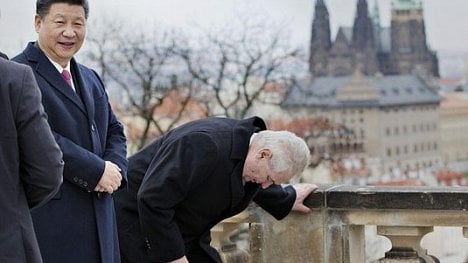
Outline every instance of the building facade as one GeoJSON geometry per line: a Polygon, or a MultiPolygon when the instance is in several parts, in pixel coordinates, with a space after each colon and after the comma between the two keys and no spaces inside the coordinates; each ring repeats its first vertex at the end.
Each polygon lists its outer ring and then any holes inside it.
{"type": "Polygon", "coordinates": [[[441,148],[444,160],[447,164],[464,163],[467,168],[468,166],[468,94],[460,91],[461,92],[450,92],[442,95],[444,98],[440,105],[441,116],[440,120],[441,140],[441,148]]]}
{"type": "Polygon", "coordinates": [[[367,76],[361,72],[359,66],[352,75],[342,76],[330,76],[310,78],[297,83],[289,89],[282,104],[282,109],[294,113],[295,117],[304,116],[320,116],[328,119],[332,122],[341,124],[354,131],[353,136],[347,139],[351,145],[363,145],[362,157],[370,160],[373,165],[372,169],[382,175],[398,170],[402,172],[433,166],[442,162],[440,151],[439,104],[441,97],[420,76],[413,74],[367,76]]]}

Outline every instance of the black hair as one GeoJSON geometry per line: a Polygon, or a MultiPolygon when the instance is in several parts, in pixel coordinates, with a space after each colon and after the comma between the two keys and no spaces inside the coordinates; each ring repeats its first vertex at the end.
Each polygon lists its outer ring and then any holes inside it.
{"type": "Polygon", "coordinates": [[[89,10],[89,5],[87,0],[37,0],[36,5],[36,13],[38,16],[43,17],[49,13],[51,5],[57,3],[64,3],[72,5],[78,5],[83,7],[85,12],[85,16],[86,20],[88,18],[89,10]]]}

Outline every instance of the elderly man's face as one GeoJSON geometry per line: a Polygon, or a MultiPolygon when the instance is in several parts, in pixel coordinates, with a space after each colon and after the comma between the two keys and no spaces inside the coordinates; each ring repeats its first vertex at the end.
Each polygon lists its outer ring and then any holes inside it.
{"type": "Polygon", "coordinates": [[[38,40],[40,48],[44,51],[46,55],[63,67],[65,67],[82,46],[86,32],[86,21],[84,7],[77,5],[71,5],[64,3],[56,3],[51,5],[49,12],[43,17],[35,16],[35,27],[38,34],[38,40]]]}
{"type": "Polygon", "coordinates": [[[243,179],[247,182],[252,182],[260,184],[263,189],[267,188],[273,184],[280,184],[285,183],[291,178],[286,173],[282,173],[274,171],[271,167],[271,161],[272,153],[267,149],[262,149],[253,156],[248,157],[244,165],[243,179]]]}

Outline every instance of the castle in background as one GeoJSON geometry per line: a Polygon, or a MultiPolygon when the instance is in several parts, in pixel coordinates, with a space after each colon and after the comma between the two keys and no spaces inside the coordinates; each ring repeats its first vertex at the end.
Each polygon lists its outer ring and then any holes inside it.
{"type": "Polygon", "coordinates": [[[333,43],[331,39],[331,35],[328,9],[324,0],[316,0],[314,17],[312,27],[310,47],[309,70],[313,76],[339,76],[352,74],[357,65],[362,65],[362,73],[366,75],[374,75],[379,73],[385,75],[395,75],[412,73],[415,69],[422,70],[427,74],[435,77],[439,77],[438,59],[436,53],[427,46],[423,13],[422,0],[392,0],[391,23],[390,28],[380,27],[380,21],[379,8],[376,0],[370,14],[366,0],[358,0],[353,27],[340,27],[333,43]]]}
{"type": "Polygon", "coordinates": [[[343,27],[339,28],[335,41],[331,41],[328,11],[324,0],[316,0],[310,47],[310,76],[296,81],[290,86],[281,103],[281,107],[287,115],[299,118],[306,116],[318,116],[345,127],[352,132],[345,134],[332,134],[324,147],[314,147],[314,154],[329,156],[335,163],[351,158],[365,161],[371,173],[377,180],[394,177],[411,177],[413,171],[421,171],[441,167],[444,163],[441,150],[440,109],[439,105],[442,98],[438,93],[438,84],[434,81],[438,75],[438,59],[435,53],[429,49],[427,45],[421,0],[392,0],[391,28],[380,28],[377,0],[373,9],[373,16],[369,15],[367,0],[357,0],[357,9],[353,27],[349,28],[343,27]]]}

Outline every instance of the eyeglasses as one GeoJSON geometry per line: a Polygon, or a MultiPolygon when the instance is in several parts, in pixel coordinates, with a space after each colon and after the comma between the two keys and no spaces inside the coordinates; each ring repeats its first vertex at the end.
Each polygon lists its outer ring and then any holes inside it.
{"type": "Polygon", "coordinates": [[[268,175],[267,174],[267,178],[266,178],[268,182],[272,182],[270,183],[275,184],[277,183],[268,175]]]}

